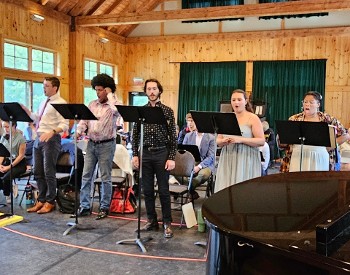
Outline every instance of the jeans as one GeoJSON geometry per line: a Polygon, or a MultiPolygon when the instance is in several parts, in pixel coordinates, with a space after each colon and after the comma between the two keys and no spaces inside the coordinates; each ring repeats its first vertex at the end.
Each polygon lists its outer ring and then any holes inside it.
{"type": "Polygon", "coordinates": [[[46,142],[40,142],[38,136],[34,143],[33,149],[34,161],[34,177],[37,182],[39,192],[38,197],[38,201],[43,202],[48,202],[52,204],[54,203],[56,196],[57,181],[56,176],[56,167],[57,161],[61,148],[61,137],[58,133],[46,142]]]}
{"type": "Polygon", "coordinates": [[[111,176],[114,153],[115,153],[116,144],[114,140],[113,141],[97,144],[89,141],[87,145],[86,152],[82,177],[82,184],[80,192],[80,207],[83,209],[90,209],[91,205],[91,187],[93,183],[96,164],[99,163],[99,169],[101,181],[101,188],[100,209],[109,210],[112,194],[112,185],[111,176]]]}
{"type": "Polygon", "coordinates": [[[165,170],[165,164],[168,158],[168,154],[169,154],[167,149],[160,150],[151,152],[147,150],[143,150],[142,169],[142,185],[144,194],[147,217],[148,220],[153,221],[157,221],[157,214],[155,208],[154,178],[155,174],[157,180],[159,196],[161,204],[162,212],[162,217],[163,223],[167,223],[172,222],[171,211],[171,204],[169,188],[169,171],[165,170]]]}

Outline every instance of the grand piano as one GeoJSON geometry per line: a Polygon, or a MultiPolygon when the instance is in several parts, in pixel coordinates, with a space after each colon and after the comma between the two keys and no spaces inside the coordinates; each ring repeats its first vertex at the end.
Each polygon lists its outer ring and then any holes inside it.
{"type": "Polygon", "coordinates": [[[207,274],[281,274],[285,275],[292,274],[315,274],[319,275],[328,274],[350,274],[350,172],[296,172],[270,175],[249,180],[229,187],[216,193],[205,201],[202,207],[203,216],[209,228],[208,241],[207,274]]]}

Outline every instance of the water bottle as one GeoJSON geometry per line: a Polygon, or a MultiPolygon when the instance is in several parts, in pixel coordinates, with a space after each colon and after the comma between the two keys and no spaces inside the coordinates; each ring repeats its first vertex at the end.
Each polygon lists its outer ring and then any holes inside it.
{"type": "Polygon", "coordinates": [[[33,203],[33,192],[32,187],[29,183],[28,186],[27,184],[25,188],[26,198],[26,205],[34,204],[33,203]]]}
{"type": "Polygon", "coordinates": [[[198,209],[197,212],[197,218],[198,228],[198,232],[201,232],[202,233],[206,231],[206,226],[204,220],[202,216],[202,213],[201,209],[198,209]]]}

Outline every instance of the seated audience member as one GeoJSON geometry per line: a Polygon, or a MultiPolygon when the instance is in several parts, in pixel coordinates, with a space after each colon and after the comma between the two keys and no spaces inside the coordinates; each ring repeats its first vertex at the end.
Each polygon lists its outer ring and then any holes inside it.
{"type": "Polygon", "coordinates": [[[197,130],[196,125],[192,118],[190,113],[186,115],[186,121],[189,128],[191,132],[185,135],[183,142],[183,144],[197,145],[199,149],[201,160],[201,162],[196,164],[194,168],[195,173],[192,182],[191,190],[190,190],[193,200],[199,198],[199,194],[194,190],[199,186],[207,181],[211,175],[214,170],[215,144],[214,145],[215,139],[212,134],[204,133],[199,133],[197,130]]]}
{"type": "Polygon", "coordinates": [[[261,157],[262,171],[261,176],[265,176],[269,173],[267,173],[270,160],[270,150],[269,146],[267,142],[265,142],[264,145],[259,147],[259,149],[261,157]]]}
{"type": "MultiPolygon", "coordinates": [[[[6,121],[2,121],[2,126],[4,130],[4,134],[1,136],[0,141],[11,154],[12,160],[12,178],[18,177],[26,171],[26,162],[25,158],[26,142],[22,132],[16,129],[18,123],[14,122],[12,124],[12,129],[10,129],[10,123],[6,121]],[[10,138],[10,130],[12,135],[12,152],[11,150],[9,138],[10,138]]],[[[10,179],[11,167],[11,162],[10,157],[6,157],[0,156],[0,189],[2,189],[5,196],[9,196],[11,191],[12,183],[10,179]]]]}
{"type": "Polygon", "coordinates": [[[268,144],[269,148],[270,156],[269,158],[271,163],[274,159],[274,154],[275,142],[275,134],[272,128],[270,128],[269,123],[266,121],[264,121],[262,122],[264,134],[265,136],[265,140],[268,144]]]}
{"type": "Polygon", "coordinates": [[[33,122],[28,122],[28,125],[26,129],[25,130],[24,134],[25,138],[27,141],[31,141],[35,140],[37,136],[36,127],[35,123],[33,122]]]}
{"type": "Polygon", "coordinates": [[[191,132],[192,131],[187,122],[187,120],[188,116],[192,116],[191,115],[189,112],[186,116],[186,124],[180,131],[178,135],[178,139],[177,143],[180,144],[182,144],[186,134],[191,132]]]}

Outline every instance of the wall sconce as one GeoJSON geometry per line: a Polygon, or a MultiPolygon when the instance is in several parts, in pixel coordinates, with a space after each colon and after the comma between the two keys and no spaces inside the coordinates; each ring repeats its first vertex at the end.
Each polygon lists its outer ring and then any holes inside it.
{"type": "Polygon", "coordinates": [[[109,41],[109,39],[103,37],[99,39],[100,42],[105,44],[106,43],[110,42],[109,41]]]}
{"type": "Polygon", "coordinates": [[[37,22],[41,22],[45,19],[44,16],[43,16],[36,14],[32,14],[31,17],[32,20],[37,22]]]}

